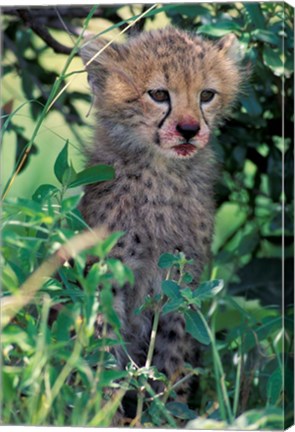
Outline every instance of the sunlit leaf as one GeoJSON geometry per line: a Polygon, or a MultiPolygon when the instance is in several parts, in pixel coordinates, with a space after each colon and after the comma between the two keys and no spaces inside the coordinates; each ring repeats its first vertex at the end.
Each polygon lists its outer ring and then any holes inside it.
{"type": "Polygon", "coordinates": [[[216,295],[223,289],[224,285],[224,284],[223,280],[217,279],[218,280],[213,280],[206,282],[202,283],[194,292],[194,297],[199,298],[197,299],[203,300],[209,298],[211,298],[216,295]]]}
{"type": "Polygon", "coordinates": [[[269,46],[264,46],[263,51],[263,60],[266,65],[276,74],[274,75],[281,76],[284,72],[284,65],[282,60],[280,51],[278,49],[274,49],[269,46]]]}
{"type": "Polygon", "coordinates": [[[222,20],[215,23],[201,25],[198,29],[198,33],[203,34],[211,35],[212,36],[221,37],[228,33],[233,32],[237,32],[241,31],[240,25],[237,22],[233,21],[222,20]]]}
{"type": "Polygon", "coordinates": [[[114,179],[115,175],[115,172],[113,167],[106,165],[95,165],[77,173],[74,179],[69,183],[68,187],[71,188],[79,186],[91,184],[95,183],[114,179]]]}

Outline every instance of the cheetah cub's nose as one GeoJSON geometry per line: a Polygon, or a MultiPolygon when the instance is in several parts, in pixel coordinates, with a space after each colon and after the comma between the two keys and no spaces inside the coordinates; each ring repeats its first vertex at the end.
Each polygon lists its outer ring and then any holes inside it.
{"type": "Polygon", "coordinates": [[[196,135],[200,130],[200,125],[197,123],[180,123],[176,125],[176,130],[188,141],[196,135]]]}

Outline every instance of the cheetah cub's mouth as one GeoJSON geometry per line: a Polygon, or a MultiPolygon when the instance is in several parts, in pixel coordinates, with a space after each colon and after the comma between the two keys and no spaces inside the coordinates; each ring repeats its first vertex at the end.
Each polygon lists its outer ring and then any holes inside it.
{"type": "Polygon", "coordinates": [[[179,156],[185,157],[190,156],[191,156],[197,151],[197,147],[194,145],[188,142],[186,143],[180,144],[172,147],[172,150],[179,156]]]}

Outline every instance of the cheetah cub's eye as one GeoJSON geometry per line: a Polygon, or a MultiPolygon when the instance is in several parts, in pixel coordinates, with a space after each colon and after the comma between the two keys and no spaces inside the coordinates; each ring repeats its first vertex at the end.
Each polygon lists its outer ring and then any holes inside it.
{"type": "Polygon", "coordinates": [[[148,93],[149,95],[154,101],[162,103],[163,102],[167,102],[170,100],[169,93],[167,90],[159,89],[155,90],[149,90],[148,93]]]}
{"type": "Polygon", "coordinates": [[[203,90],[201,93],[200,97],[201,103],[206,103],[211,101],[214,97],[216,92],[213,90],[203,90]]]}

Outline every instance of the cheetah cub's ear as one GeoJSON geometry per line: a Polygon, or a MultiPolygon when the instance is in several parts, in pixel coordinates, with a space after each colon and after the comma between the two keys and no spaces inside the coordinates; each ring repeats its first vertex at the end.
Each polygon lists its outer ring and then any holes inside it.
{"type": "Polygon", "coordinates": [[[88,81],[94,93],[102,89],[104,85],[106,76],[108,72],[108,70],[117,65],[123,57],[123,53],[121,53],[123,46],[112,43],[111,45],[107,46],[108,41],[101,39],[95,39],[91,38],[86,40],[79,52],[88,73],[88,81]]]}
{"type": "Polygon", "coordinates": [[[220,39],[216,44],[217,48],[221,51],[234,62],[237,63],[241,62],[242,58],[242,54],[240,45],[237,38],[233,33],[229,33],[220,39]]]}

